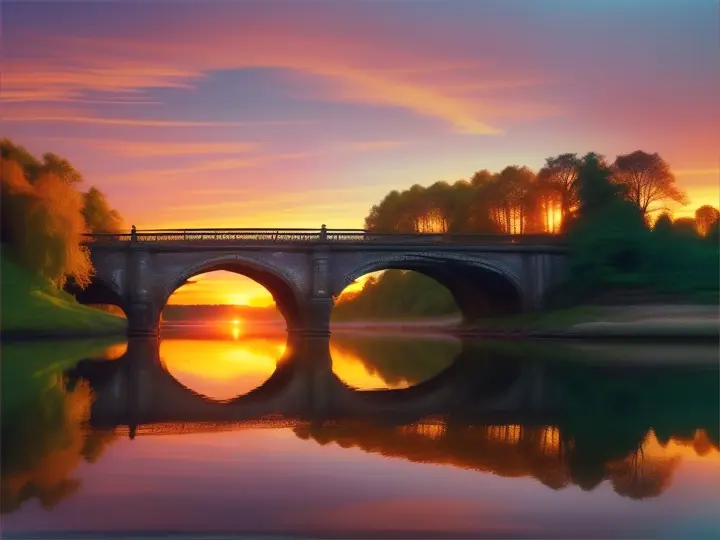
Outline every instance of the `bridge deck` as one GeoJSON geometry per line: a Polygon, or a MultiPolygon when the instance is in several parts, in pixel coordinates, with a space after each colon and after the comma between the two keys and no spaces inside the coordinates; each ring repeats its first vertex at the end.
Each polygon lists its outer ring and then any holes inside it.
{"type": "Polygon", "coordinates": [[[352,229],[164,229],[137,231],[130,233],[97,233],[84,235],[87,243],[131,243],[135,242],[170,243],[200,242],[205,244],[215,242],[241,242],[245,244],[310,244],[321,243],[344,244],[424,244],[479,245],[510,244],[541,245],[561,245],[565,242],[561,236],[550,234],[495,234],[473,233],[389,233],[352,229]]]}

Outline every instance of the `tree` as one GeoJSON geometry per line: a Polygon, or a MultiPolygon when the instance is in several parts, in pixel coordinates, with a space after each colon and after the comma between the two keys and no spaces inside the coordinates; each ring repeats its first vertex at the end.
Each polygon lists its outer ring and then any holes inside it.
{"type": "Polygon", "coordinates": [[[106,233],[121,232],[123,229],[122,219],[116,210],[111,209],[106,197],[97,187],[91,187],[87,192],[83,194],[83,201],[82,214],[88,230],[94,233],[106,233]]]}
{"type": "Polygon", "coordinates": [[[2,138],[0,141],[0,157],[3,162],[14,162],[19,165],[23,172],[31,182],[36,178],[41,166],[40,162],[22,146],[17,145],[7,138],[2,138]]]}
{"type": "Polygon", "coordinates": [[[720,211],[716,208],[710,205],[703,205],[696,210],[695,215],[695,219],[699,233],[704,236],[707,236],[720,217],[720,211]]]}
{"type": "Polygon", "coordinates": [[[653,232],[666,238],[672,233],[673,228],[673,224],[672,217],[666,211],[658,217],[653,226],[653,232]]]}
{"type": "Polygon", "coordinates": [[[522,234],[526,232],[527,224],[534,206],[529,195],[536,175],[526,167],[508,166],[496,177],[491,193],[491,197],[493,201],[492,216],[500,226],[503,232],[513,234],[522,234]]]}
{"type": "Polygon", "coordinates": [[[553,157],[547,158],[545,166],[538,172],[538,182],[551,188],[557,192],[560,198],[561,221],[565,221],[571,211],[577,203],[577,181],[581,162],[575,153],[567,153],[553,157]]]}
{"type": "Polygon", "coordinates": [[[669,165],[657,153],[649,154],[639,150],[629,154],[617,156],[613,169],[615,181],[627,187],[626,197],[638,207],[646,217],[651,210],[651,206],[661,201],[670,200],[686,205],[686,196],[675,184],[675,178],[670,169],[669,165]]]}
{"type": "Polygon", "coordinates": [[[611,173],[600,154],[590,153],[582,158],[578,179],[579,213],[569,230],[570,258],[569,279],[562,293],[578,300],[595,292],[599,287],[619,285],[638,274],[642,261],[641,250],[647,239],[647,231],[643,216],[637,207],[623,198],[623,187],[612,182],[611,173]]]}
{"type": "Polygon", "coordinates": [[[673,232],[679,236],[686,238],[697,238],[698,234],[698,229],[695,220],[692,218],[686,217],[676,219],[673,223],[673,232]]]}
{"type": "Polygon", "coordinates": [[[75,184],[83,181],[83,177],[68,160],[53,153],[48,152],[42,155],[43,160],[40,169],[40,174],[53,174],[67,184],[75,184]]]}
{"type": "Polygon", "coordinates": [[[81,244],[86,227],[81,213],[83,197],[69,184],[52,173],[42,173],[35,183],[31,185],[18,163],[3,160],[2,167],[2,239],[12,250],[19,263],[32,272],[46,278],[59,286],[63,285],[69,276],[81,287],[88,285],[93,271],[87,248],[81,244]]]}
{"type": "Polygon", "coordinates": [[[624,187],[612,183],[612,174],[601,154],[590,152],[582,158],[578,173],[577,186],[580,218],[588,218],[596,211],[605,207],[609,204],[620,199],[624,193],[624,187]]]}

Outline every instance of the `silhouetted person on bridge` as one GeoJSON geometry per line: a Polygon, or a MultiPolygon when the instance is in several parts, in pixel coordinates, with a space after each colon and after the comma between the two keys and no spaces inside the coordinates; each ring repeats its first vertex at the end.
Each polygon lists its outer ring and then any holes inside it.
{"type": "Polygon", "coordinates": [[[137,231],[135,225],[132,225],[131,228],[131,242],[133,242],[137,241],[137,231]]]}
{"type": "Polygon", "coordinates": [[[320,240],[322,241],[326,241],[327,239],[327,229],[325,224],[322,224],[320,234],[320,240]]]}

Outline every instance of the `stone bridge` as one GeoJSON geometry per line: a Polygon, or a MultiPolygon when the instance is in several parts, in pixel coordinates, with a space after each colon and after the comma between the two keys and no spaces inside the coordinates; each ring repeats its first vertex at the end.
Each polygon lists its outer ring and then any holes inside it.
{"type": "Polygon", "coordinates": [[[456,419],[462,417],[482,418],[491,423],[506,423],[521,413],[537,418],[553,410],[562,391],[545,375],[541,363],[482,357],[470,347],[464,347],[451,366],[430,380],[406,389],[366,391],[355,390],[338,379],[332,371],[328,338],[295,336],[290,338],[286,352],[272,376],[261,386],[246,394],[223,402],[207,398],[183,386],[165,370],[159,357],[158,340],[150,338],[131,338],[123,358],[111,361],[85,360],[68,373],[70,380],[84,379],[89,381],[95,396],[90,421],[98,427],[131,426],[178,422],[253,422],[277,419],[300,421],[331,421],[335,419],[374,419],[380,422],[408,423],[436,415],[452,415],[456,419]]]}
{"type": "Polygon", "coordinates": [[[96,273],[90,286],[76,294],[80,302],[118,305],[128,317],[128,335],[157,335],[161,311],[174,291],[194,276],[210,271],[225,270],[245,275],[262,285],[271,293],[291,332],[313,335],[328,335],[333,302],[346,286],[367,273],[388,269],[414,270],[435,279],[450,291],[467,323],[482,317],[542,309],[549,289],[565,276],[566,250],[558,236],[548,235],[416,234],[386,234],[355,230],[331,230],[324,227],[320,229],[250,230],[246,229],[133,231],[129,234],[88,234],[87,241],[96,273]]]}

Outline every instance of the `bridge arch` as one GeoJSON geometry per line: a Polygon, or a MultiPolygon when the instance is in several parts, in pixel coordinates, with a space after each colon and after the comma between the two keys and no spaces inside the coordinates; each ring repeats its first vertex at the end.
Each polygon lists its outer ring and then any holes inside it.
{"type": "Polygon", "coordinates": [[[395,254],[371,259],[344,273],[333,289],[333,296],[337,297],[346,287],[364,275],[383,270],[401,270],[414,271],[430,277],[449,290],[466,323],[488,316],[508,315],[524,311],[528,304],[528,297],[517,274],[510,269],[493,261],[476,258],[455,256],[451,254],[429,255],[411,254],[395,254]]]}
{"type": "Polygon", "coordinates": [[[302,295],[297,285],[291,276],[282,269],[262,260],[238,254],[232,254],[206,259],[185,268],[171,277],[164,286],[161,310],[165,307],[171,295],[184,283],[193,277],[213,271],[225,271],[242,275],[255,281],[266,289],[272,296],[278,309],[285,319],[288,329],[300,326],[303,320],[302,295]]]}

